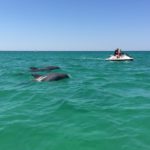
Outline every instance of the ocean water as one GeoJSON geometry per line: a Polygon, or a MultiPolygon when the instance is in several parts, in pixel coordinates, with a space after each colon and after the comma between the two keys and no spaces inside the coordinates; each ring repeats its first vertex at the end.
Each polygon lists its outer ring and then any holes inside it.
{"type": "MultiPolygon", "coordinates": [[[[149,150],[150,148],[150,52],[144,52],[129,52],[127,53],[136,59],[130,62],[110,62],[104,60],[113,52],[0,52],[0,150],[149,150]],[[61,66],[61,69],[51,71],[54,72],[61,72],[70,74],[70,78],[58,81],[50,82],[34,82],[28,67],[45,67],[51,65],[61,66]]],[[[47,74],[52,72],[39,72],[39,74],[47,74]]]]}

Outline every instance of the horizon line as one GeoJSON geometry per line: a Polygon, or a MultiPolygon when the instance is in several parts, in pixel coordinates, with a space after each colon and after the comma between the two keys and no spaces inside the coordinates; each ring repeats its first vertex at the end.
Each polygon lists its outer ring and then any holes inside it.
{"type": "MultiPolygon", "coordinates": [[[[38,52],[45,51],[53,51],[51,52],[58,51],[64,51],[68,52],[75,51],[90,51],[88,52],[92,51],[90,52],[95,51],[113,51],[116,49],[112,50],[105,49],[103,50],[68,50],[64,49],[60,50],[59,49],[55,50],[42,50],[38,49],[40,50],[36,49],[34,49],[28,50],[30,49],[27,50],[23,49],[17,50],[19,49],[9,49],[11,50],[6,49],[2,50],[1,48],[0,52],[3,51],[1,52],[6,51],[32,51],[33,53],[33,51],[37,52],[40,51],[38,52]]],[[[150,51],[150,49],[146,49],[140,50],[141,49],[136,49],[130,50],[132,49],[127,49],[125,50],[121,50],[124,51],[150,51]]]]}

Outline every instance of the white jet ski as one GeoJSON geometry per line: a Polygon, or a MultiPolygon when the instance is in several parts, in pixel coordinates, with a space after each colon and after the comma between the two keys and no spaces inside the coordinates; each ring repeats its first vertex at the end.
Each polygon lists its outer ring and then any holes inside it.
{"type": "Polygon", "coordinates": [[[122,54],[122,55],[118,57],[119,56],[112,55],[108,58],[104,59],[106,60],[113,61],[133,61],[133,58],[129,56],[126,54],[122,54]]]}

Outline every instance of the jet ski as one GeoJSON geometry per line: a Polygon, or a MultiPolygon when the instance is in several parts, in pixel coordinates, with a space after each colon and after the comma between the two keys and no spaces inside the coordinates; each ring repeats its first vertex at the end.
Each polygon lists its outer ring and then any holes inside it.
{"type": "Polygon", "coordinates": [[[133,61],[133,58],[127,55],[127,54],[123,54],[120,56],[112,55],[108,58],[104,59],[106,60],[111,61],[133,61]]]}

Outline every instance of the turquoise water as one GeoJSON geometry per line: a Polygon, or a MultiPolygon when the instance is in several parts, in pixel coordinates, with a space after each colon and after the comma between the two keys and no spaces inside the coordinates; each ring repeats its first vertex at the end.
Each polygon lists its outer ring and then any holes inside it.
{"type": "Polygon", "coordinates": [[[132,62],[110,62],[103,60],[113,52],[0,52],[0,138],[0,150],[149,150],[150,148],[150,62],[150,52],[130,52],[128,53],[136,59],[132,62]],[[45,67],[52,65],[60,66],[61,70],[55,70],[52,72],[61,72],[68,73],[72,78],[54,82],[42,82],[38,83],[33,81],[29,67],[33,66],[38,67],[45,67]]]}

